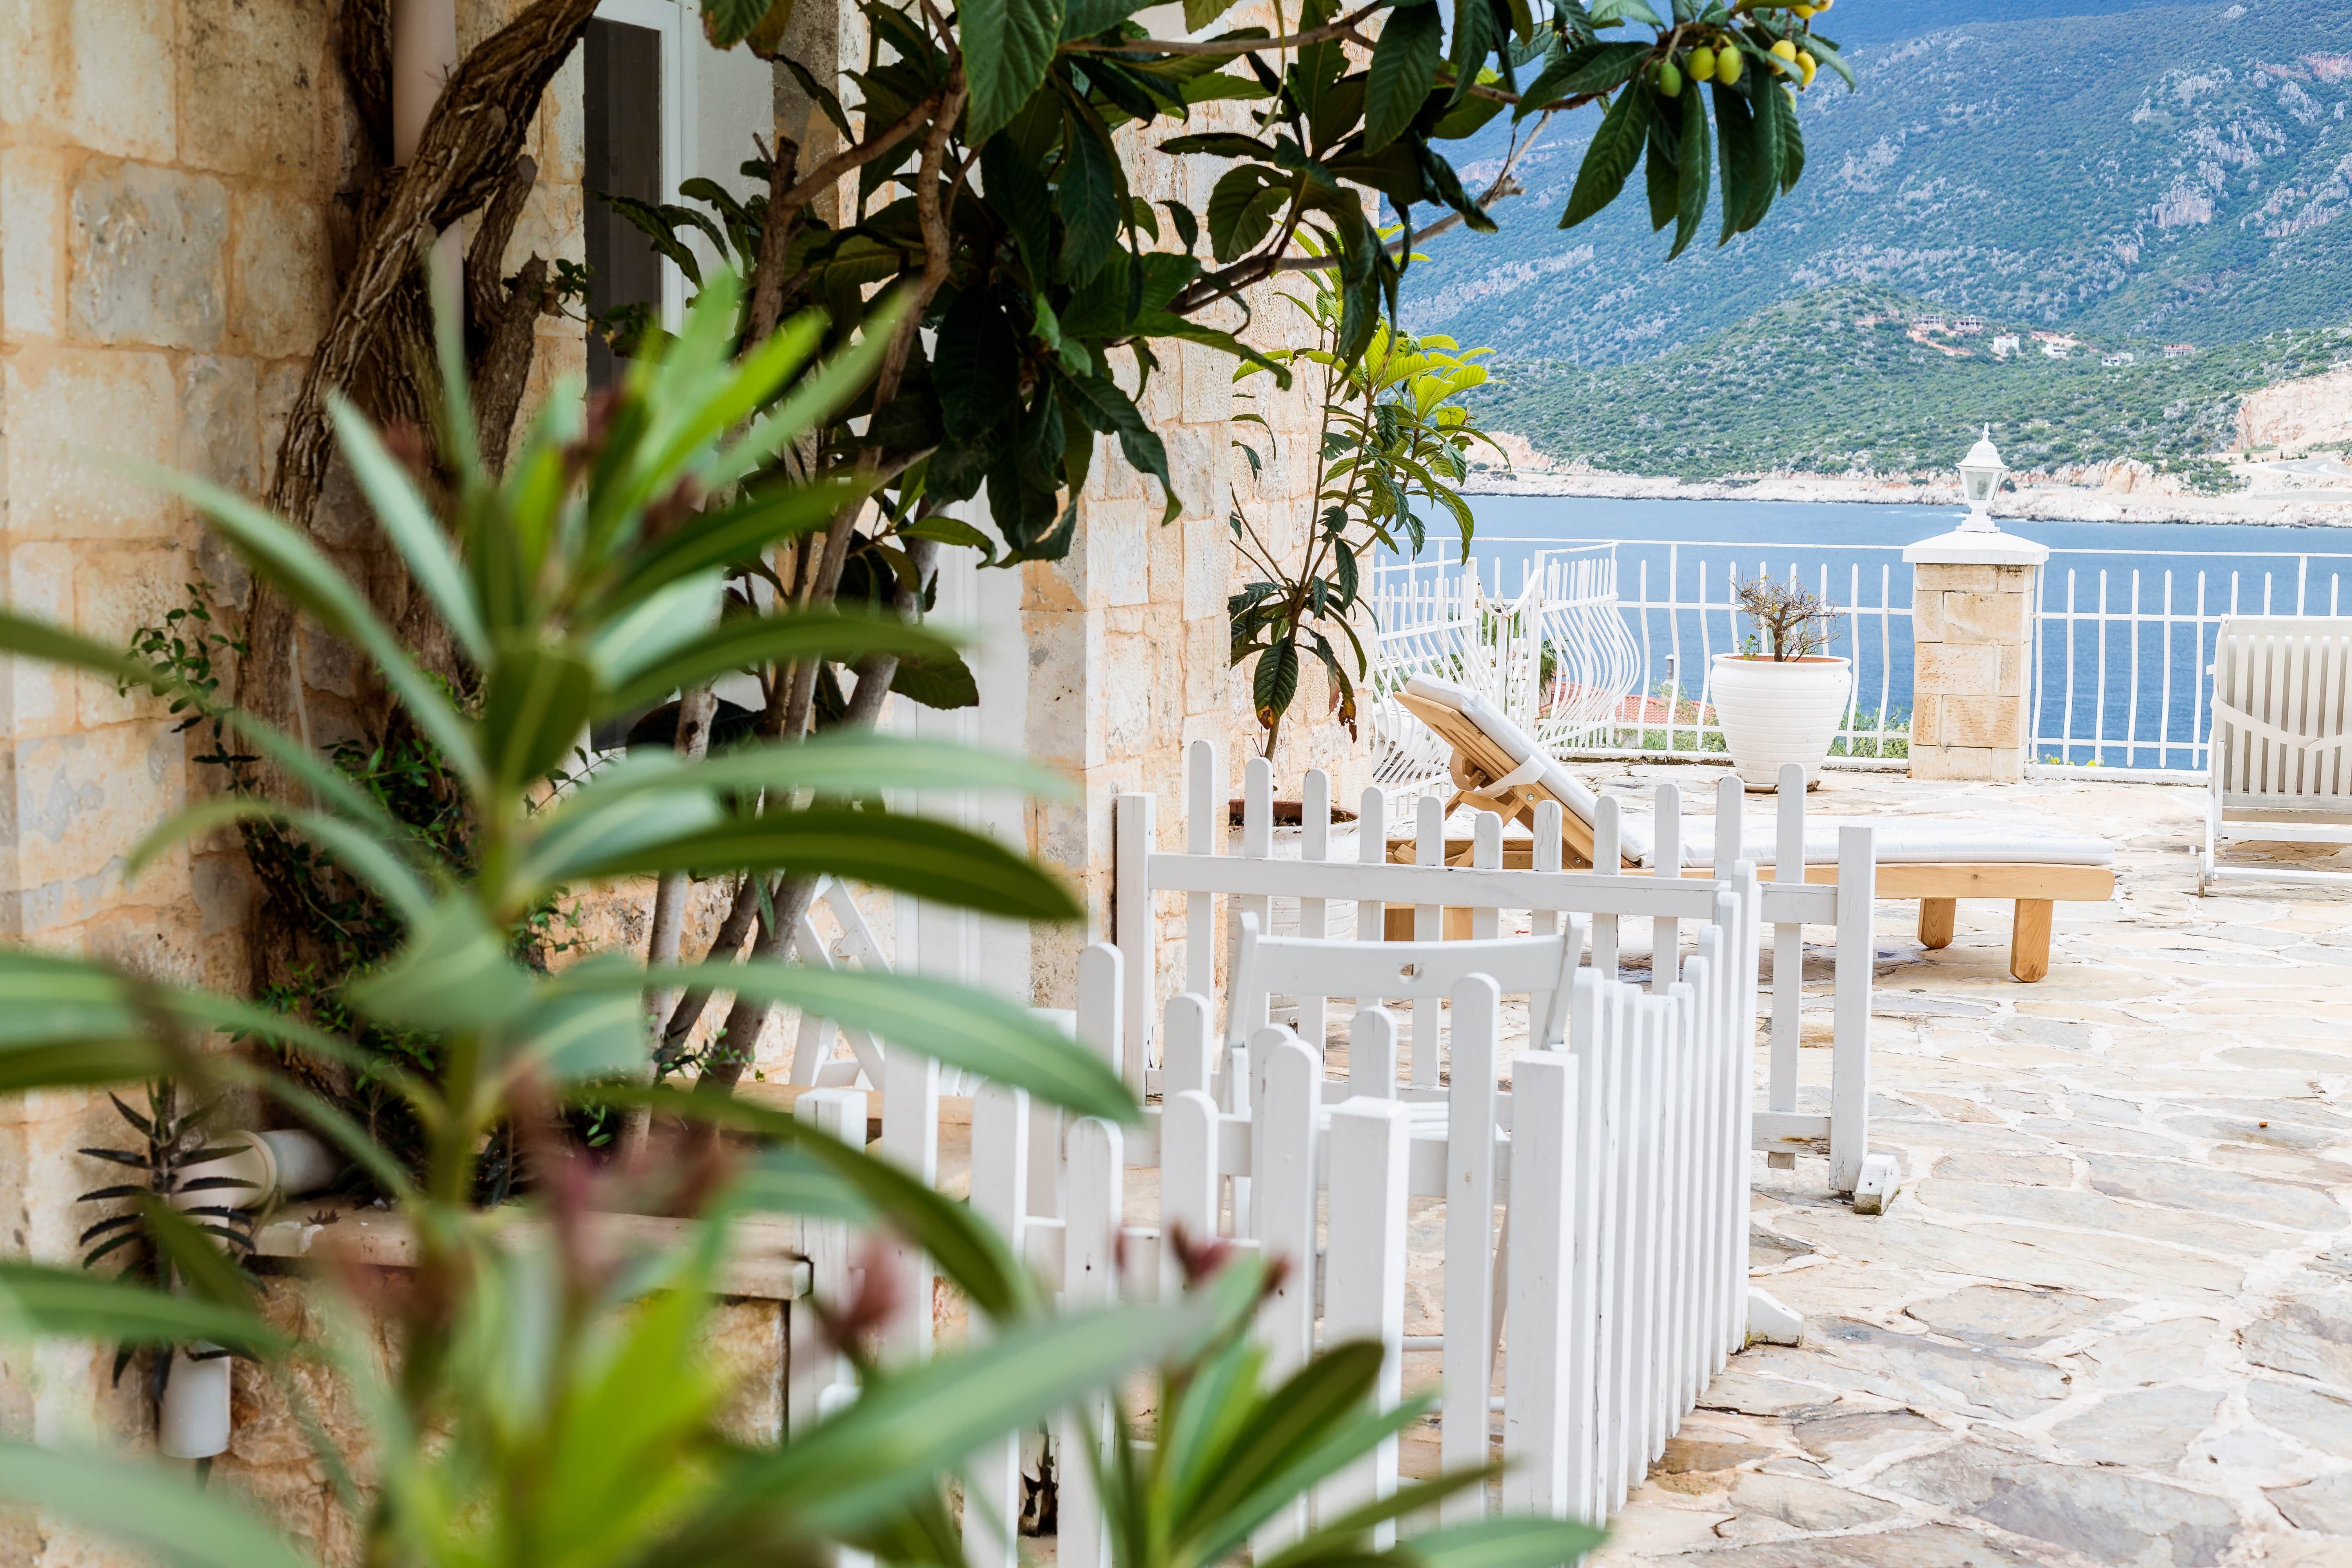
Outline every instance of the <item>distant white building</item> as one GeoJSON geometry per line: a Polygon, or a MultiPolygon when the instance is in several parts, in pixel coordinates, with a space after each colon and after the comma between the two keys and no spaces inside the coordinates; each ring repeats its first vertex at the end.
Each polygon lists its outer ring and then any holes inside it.
{"type": "Polygon", "coordinates": [[[2070,358],[2074,343],[2058,338],[2043,341],[2042,351],[2045,356],[2053,359],[2062,360],[2070,358]]]}
{"type": "Polygon", "coordinates": [[[2164,357],[2168,360],[2190,357],[2197,352],[2193,345],[2183,343],[2165,345],[2163,350],[2164,357]]]}
{"type": "Polygon", "coordinates": [[[1958,318],[1952,330],[1958,335],[1973,335],[1982,333],[1987,327],[1983,317],[1976,315],[1964,315],[1958,318]]]}
{"type": "Polygon", "coordinates": [[[2116,367],[2133,365],[2136,362],[2136,354],[2130,351],[2104,353],[2100,362],[2103,367],[2116,367]]]}
{"type": "Polygon", "coordinates": [[[1991,351],[1996,358],[2005,358],[2021,352],[2021,342],[2020,334],[2012,333],[1997,334],[1991,341],[1991,351]]]}
{"type": "Polygon", "coordinates": [[[1947,331],[1947,326],[1944,318],[1937,316],[1922,319],[1917,324],[1922,331],[1939,332],[1947,331]]]}

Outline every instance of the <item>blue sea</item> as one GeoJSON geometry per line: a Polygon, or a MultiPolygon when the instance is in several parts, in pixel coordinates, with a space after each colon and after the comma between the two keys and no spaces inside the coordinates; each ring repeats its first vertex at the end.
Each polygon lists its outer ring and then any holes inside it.
{"type": "MultiPolygon", "coordinates": [[[[2042,587],[2034,755],[2043,761],[2181,769],[2203,765],[2193,747],[2206,733],[2204,671],[2223,614],[2352,614],[2352,529],[2193,523],[2003,522],[2002,530],[2052,548],[2042,587]]],[[[1901,547],[1954,528],[1964,513],[1955,505],[1481,496],[1471,498],[1478,524],[1471,553],[1488,586],[1515,596],[1527,564],[1544,550],[1613,544],[1622,613],[1645,653],[1642,689],[1659,694],[1672,682],[1693,697],[1708,654],[1735,648],[1741,632],[1724,605],[1732,576],[1796,574],[1838,605],[1861,609],[1840,626],[1837,652],[1855,658],[1859,710],[1907,716],[1911,704],[1911,644],[1907,616],[1874,613],[1907,609],[1911,584],[1901,547]]],[[[1457,554],[1449,523],[1436,524],[1423,561],[1457,554]]]]}

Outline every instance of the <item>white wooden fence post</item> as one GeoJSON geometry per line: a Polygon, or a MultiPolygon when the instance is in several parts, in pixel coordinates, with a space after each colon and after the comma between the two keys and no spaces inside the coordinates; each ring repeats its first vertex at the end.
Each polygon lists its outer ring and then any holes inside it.
{"type": "MultiPolygon", "coordinates": [[[[1270,761],[1262,756],[1252,756],[1244,764],[1242,858],[1260,861],[1272,858],[1273,795],[1270,761]]],[[[1272,898],[1265,894],[1244,894],[1229,900],[1227,958],[1238,944],[1241,915],[1255,914],[1261,935],[1273,935],[1272,898]]],[[[1244,1020],[1244,1026],[1251,1030],[1267,1022],[1269,996],[1259,1000],[1255,1015],[1244,1020]]]]}
{"type": "Polygon", "coordinates": [[[1730,985],[1734,994],[1730,1058],[1726,1074],[1732,1092],[1732,1116],[1724,1199],[1730,1259],[1727,1271],[1730,1282],[1721,1348],[1712,1365],[1719,1371],[1725,1357],[1744,1346],[1750,1248],[1749,1193],[1755,1114],[1755,1046],[1760,940],[1761,889],[1752,862],[1735,866],[1730,916],[1738,960],[1730,985]]]}
{"type": "MultiPolygon", "coordinates": [[[[1492,811],[1479,811],[1474,819],[1473,866],[1478,869],[1497,870],[1502,869],[1502,818],[1492,811]]],[[[1472,908],[1470,935],[1476,940],[1490,940],[1499,936],[1499,908],[1484,905],[1472,908]]]]}
{"type": "MultiPolygon", "coordinates": [[[[1566,1277],[1569,1342],[1565,1367],[1567,1414],[1563,1441],[1570,1484],[1567,1507],[1580,1517],[1599,1518],[1602,1508],[1598,1487],[1602,1443],[1601,1387],[1606,1373],[1608,1313],[1612,1300],[1608,1231],[1609,1184],[1615,1164],[1606,1089],[1608,1000],[1621,984],[1590,968],[1577,973],[1571,991],[1568,1040],[1578,1070],[1574,1131],[1569,1148],[1574,1173],[1565,1180],[1573,1211],[1567,1230],[1574,1248],[1566,1277]]],[[[1514,1152],[1520,1147],[1522,1120],[1528,1113],[1520,1097],[1528,1091],[1521,1057],[1514,1065],[1514,1152]]],[[[1514,1272],[1510,1323],[1523,1326],[1531,1321],[1520,1314],[1521,1283],[1514,1272]]],[[[1519,1361],[1510,1360],[1507,1369],[1507,1404],[1517,1384],[1519,1361]]],[[[1517,1207],[1520,1174],[1515,1161],[1513,1203],[1517,1207]]],[[[1519,1329],[1522,1337],[1540,1330],[1519,1329]]]]}
{"type": "MultiPolygon", "coordinates": [[[[1301,795],[1302,816],[1301,857],[1303,861],[1322,862],[1329,858],[1330,815],[1330,776],[1321,769],[1310,769],[1305,776],[1301,795]]],[[[1297,1001],[1297,1034],[1320,1057],[1327,1046],[1328,997],[1319,994],[1300,995],[1297,1001]]],[[[1303,938],[1320,939],[1328,936],[1327,900],[1302,897],[1299,901],[1298,934],[1303,938]]]]}
{"type": "MultiPolygon", "coordinates": [[[[1016,1259],[1024,1255],[1024,1230],[1028,1215],[1028,1150],[1030,1100],[1026,1090],[983,1082],[974,1093],[971,1152],[971,1199],[973,1212],[1000,1229],[1016,1259]]],[[[1018,1526],[1023,1506],[1022,1433],[1014,1432],[991,1441],[971,1461],[971,1489],[966,1497],[962,1534],[970,1568],[1019,1568],[1018,1526]]],[[[975,1316],[975,1335],[985,1331],[975,1316]]]]}
{"type": "MultiPolygon", "coordinates": [[[[1213,742],[1201,739],[1187,747],[1185,819],[1186,847],[1190,855],[1206,856],[1221,854],[1228,811],[1219,752],[1213,742]]],[[[1187,894],[1186,933],[1186,991],[1213,997],[1220,947],[1217,942],[1214,893],[1198,892],[1187,894]]]]}
{"type": "Polygon", "coordinates": [[[1349,1081],[1350,1095],[1386,1099],[1397,1099],[1398,1029],[1395,1016],[1383,1006],[1362,1003],[1351,1020],[1349,1048],[1349,1081]]]}
{"type": "MultiPolygon", "coordinates": [[[[1653,821],[1653,847],[1651,870],[1654,878],[1679,879],[1681,871],[1681,795],[1678,785],[1663,783],[1656,787],[1653,821]]],[[[1679,921],[1674,916],[1654,918],[1651,993],[1662,995],[1675,977],[1679,956],[1679,921]]]]}
{"type": "Polygon", "coordinates": [[[1162,1099],[1185,1090],[1209,1090],[1213,1083],[1218,1043],[1212,1002],[1204,995],[1186,991],[1170,998],[1164,1011],[1160,1038],[1162,1049],[1162,1099]]]}
{"type": "Polygon", "coordinates": [[[1837,906],[1836,973],[1832,1068],[1831,1188],[1841,1194],[1853,1193],[1869,1152],[1871,993],[1874,965],[1873,915],[1875,879],[1874,827],[1866,825],[1840,826],[1837,906]]]}
{"type": "MultiPolygon", "coordinates": [[[[1116,1072],[1122,1071],[1121,1027],[1123,1020],[1124,956],[1118,948],[1108,942],[1094,942],[1080,952],[1077,968],[1077,1041],[1101,1058],[1116,1072]]],[[[1140,1082],[1129,1085],[1140,1092],[1140,1082]]]]}
{"type": "MultiPolygon", "coordinates": [[[[1256,1327],[1266,1352],[1265,1376],[1278,1382],[1302,1367],[1312,1353],[1315,1313],[1318,1191],[1316,1123],[1321,1077],[1319,1060],[1287,1028],[1270,1025],[1255,1031],[1248,1050],[1255,1080],[1251,1122],[1251,1227],[1267,1260],[1286,1259],[1284,1276],[1259,1309],[1256,1327]]],[[[1307,1527],[1305,1500],[1285,1507],[1252,1537],[1254,1554],[1263,1557],[1298,1539],[1307,1527]]]]}
{"type": "MultiPolygon", "coordinates": [[[[1578,1173],[1586,1167],[1579,1062],[1557,1051],[1524,1051],[1513,1060],[1514,1119],[1510,1175],[1508,1347],[1505,1374],[1504,1506],[1508,1511],[1596,1517],[1589,1463],[1593,1424],[1579,1403],[1590,1395],[1587,1325],[1578,1321],[1576,1304],[1585,1298],[1571,1255],[1581,1250],[1580,1217],[1590,1212],[1578,1173]]],[[[1575,994],[1579,1016],[1590,1019],[1599,996],[1580,974],[1575,994]]]]}
{"type": "MultiPolygon", "coordinates": [[[[1109,1305],[1118,1294],[1118,1235],[1123,1214],[1124,1151],[1120,1128],[1101,1119],[1087,1117],[1074,1121],[1067,1137],[1066,1225],[1063,1299],[1066,1310],[1077,1310],[1109,1305]]],[[[1093,1467],[1115,1415],[1110,1395],[1096,1394],[1057,1420],[1059,1467],[1057,1562],[1072,1568],[1108,1568],[1111,1561],[1107,1522],[1093,1467]]]]}
{"type": "MultiPolygon", "coordinates": [[[[1595,809],[1593,869],[1599,874],[1614,876],[1622,873],[1622,805],[1614,795],[1601,795],[1595,809]]],[[[1591,966],[1607,981],[1618,980],[1621,959],[1619,917],[1614,914],[1595,914],[1591,927],[1591,966]]]]}
{"type": "Polygon", "coordinates": [[[1213,1100],[1202,1089],[1189,1089],[1164,1097],[1160,1125],[1161,1300],[1174,1300],[1186,1285],[1175,1240],[1180,1230],[1194,1246],[1208,1246],[1218,1235],[1221,1194],[1218,1164],[1219,1114],[1213,1100]]]}
{"type": "MultiPolygon", "coordinates": [[[[1801,922],[1783,921],[1773,925],[1774,959],[1768,1108],[1777,1113],[1797,1110],[1803,993],[1804,928],[1801,922]]],[[[1805,797],[1802,765],[1789,763],[1780,769],[1778,794],[1778,817],[1773,880],[1780,884],[1802,884],[1805,879],[1805,797]]],[[[1794,1151],[1774,1151],[1768,1153],[1769,1168],[1794,1169],[1794,1151]]]]}
{"type": "MultiPolygon", "coordinates": [[[[1434,1087],[1439,1081],[1440,1053],[1438,1037],[1443,1005],[1438,997],[1417,998],[1412,1004],[1410,1050],[1411,1080],[1415,1086],[1434,1087]]],[[[1444,863],[1444,807],[1433,795],[1423,795],[1416,804],[1415,864],[1436,867],[1444,863]]],[[[1434,904],[1414,904],[1412,940],[1433,942],[1442,939],[1442,908],[1434,904]]]]}
{"type": "MultiPolygon", "coordinates": [[[[1493,1286],[1496,1084],[1500,1043],[1500,993],[1494,979],[1474,973],[1454,988],[1444,1222],[1442,1461],[1446,1469],[1477,1468],[1487,1463],[1495,1305],[1493,1286]]],[[[1457,1493],[1441,1502],[1441,1518],[1447,1522],[1473,1521],[1484,1515],[1484,1489],[1457,1493]]],[[[1332,1192],[1338,1194],[1339,1170],[1333,1164],[1332,1192]]]]}
{"type": "MultiPolygon", "coordinates": [[[[937,1059],[919,1055],[908,1044],[892,1040],[885,1046],[881,1152],[927,1187],[937,1185],[940,1085],[940,1067],[937,1059]]],[[[933,1348],[934,1270],[928,1256],[909,1242],[895,1239],[888,1244],[903,1292],[893,1318],[885,1327],[883,1340],[887,1353],[900,1361],[928,1360],[933,1348]]]]}
{"type": "MultiPolygon", "coordinates": [[[[814,1314],[794,1302],[787,1408],[787,1431],[799,1435],[819,1417],[824,1390],[837,1384],[854,1384],[854,1373],[846,1358],[824,1348],[814,1314]]],[[[810,1259],[812,1295],[837,1310],[855,1295],[848,1227],[843,1221],[809,1218],[803,1221],[803,1247],[810,1259]]],[[[814,1089],[798,1098],[794,1116],[825,1134],[861,1149],[866,1144],[868,1097],[866,1091],[851,1088],[814,1089]]]]}
{"type": "Polygon", "coordinates": [[[1157,913],[1150,882],[1149,859],[1156,846],[1156,799],[1150,793],[1128,793],[1118,795],[1115,805],[1115,889],[1116,937],[1128,983],[1124,1002],[1123,1034],[1126,1059],[1119,1065],[1131,1090],[1140,1097],[1146,1091],[1152,1044],[1152,1024],[1157,985],[1157,913]]]}
{"type": "MultiPolygon", "coordinates": [[[[1401,1398],[1405,1279],[1405,1243],[1410,1126],[1407,1106],[1394,1100],[1350,1099],[1333,1107],[1329,1122],[1328,1246],[1324,1284],[1326,1343],[1370,1339],[1382,1346],[1383,1359],[1374,1398],[1378,1408],[1391,1409],[1401,1398]]],[[[1338,1474],[1318,1489],[1317,1519],[1328,1522],[1365,1503],[1394,1494],[1397,1484],[1398,1440],[1391,1435],[1371,1454],[1338,1474]]],[[[1374,1551],[1385,1551],[1395,1542],[1393,1523],[1378,1527],[1370,1542],[1374,1551]]],[[[1476,1426],[1483,1451],[1486,1415],[1482,1382],[1476,1426]]]]}

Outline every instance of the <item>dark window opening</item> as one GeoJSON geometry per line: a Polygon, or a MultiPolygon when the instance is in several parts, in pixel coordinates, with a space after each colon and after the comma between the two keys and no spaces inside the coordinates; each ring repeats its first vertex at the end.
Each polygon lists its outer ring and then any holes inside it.
{"type": "MultiPolygon", "coordinates": [[[[616,306],[643,305],[651,320],[657,321],[661,290],[661,261],[649,238],[598,195],[620,196],[654,204],[663,200],[661,158],[661,37],[655,29],[591,19],[584,38],[584,225],[590,314],[596,317],[616,306]]],[[[618,376],[619,359],[593,328],[588,340],[588,377],[592,388],[611,384],[618,376]]]]}

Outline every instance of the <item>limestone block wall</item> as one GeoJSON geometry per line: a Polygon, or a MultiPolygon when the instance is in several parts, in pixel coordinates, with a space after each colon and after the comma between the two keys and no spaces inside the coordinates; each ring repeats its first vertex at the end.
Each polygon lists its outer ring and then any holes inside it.
{"type": "MultiPolygon", "coordinates": [[[[186,509],[105,465],[111,459],[185,469],[251,494],[264,489],[285,415],[330,310],[369,155],[337,62],[338,5],[315,0],[16,0],[0,10],[0,598],[117,645],[183,601],[184,584],[205,579],[236,601],[245,585],[233,562],[203,543],[186,509]]],[[[156,704],[125,700],[102,683],[0,660],[0,940],[100,954],[166,980],[238,987],[248,970],[242,939],[250,897],[241,860],[225,839],[165,855],[131,883],[123,858],[151,826],[209,784],[191,761],[203,737],[181,733],[156,704]]],[[[12,1251],[67,1260],[89,1215],[73,1203],[106,1169],[73,1151],[121,1142],[123,1130],[103,1098],[53,1092],[0,1102],[0,1236],[12,1251]]],[[[0,1353],[0,1429],[132,1436],[148,1419],[135,1378],[110,1383],[110,1352],[90,1346],[0,1353]]],[[[544,182],[518,233],[514,254],[579,255],[577,84],[533,135],[544,182]]],[[[0,1560],[14,1564],[112,1562],[106,1552],[15,1512],[0,1522],[0,1560]]],[[[341,649],[304,645],[320,742],[362,673],[341,649]]],[[[459,0],[461,43],[471,44],[520,5],[520,0],[459,0]]],[[[579,366],[578,329],[548,322],[540,374],[579,366]]],[[[346,511],[328,524],[330,545],[362,556],[360,526],[346,511]]]]}
{"type": "Polygon", "coordinates": [[[2020,779],[2030,736],[2029,689],[2034,567],[2026,565],[1921,563],[1916,567],[1913,605],[1915,647],[1915,703],[1909,756],[1912,777],[2002,781],[2020,779]]]}

